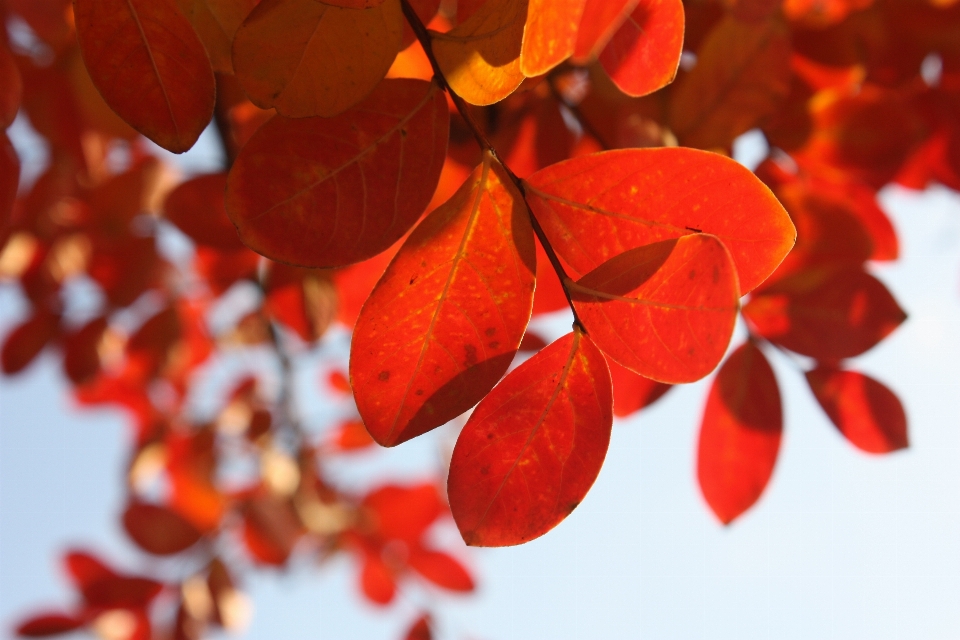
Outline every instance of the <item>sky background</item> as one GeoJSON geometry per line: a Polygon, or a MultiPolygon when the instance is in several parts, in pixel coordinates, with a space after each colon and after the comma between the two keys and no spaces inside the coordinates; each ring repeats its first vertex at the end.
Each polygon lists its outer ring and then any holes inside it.
{"type": "MultiPolygon", "coordinates": [[[[436,534],[472,568],[480,583],[476,594],[458,598],[418,585],[387,610],[371,607],[358,596],[355,567],[344,558],[321,568],[304,562],[287,572],[257,571],[244,578],[256,612],[243,637],[258,640],[397,639],[425,602],[437,609],[439,638],[487,640],[604,639],[960,640],[960,196],[939,188],[920,194],[890,187],[881,194],[901,239],[901,260],[871,268],[886,283],[910,318],[895,334],[850,365],[890,385],[903,401],[909,417],[910,449],[882,458],[861,453],[843,440],[813,399],[794,360],[769,352],[784,395],[785,433],[773,480],[757,505],[729,528],[719,525],[701,498],[695,476],[696,439],[707,381],[676,389],[643,414],[616,424],[607,459],[596,484],[574,514],[548,535],[520,547],[491,550],[465,549],[450,522],[436,534]]],[[[71,544],[97,549],[129,570],[150,567],[123,536],[118,520],[128,435],[122,415],[111,410],[75,411],[56,358],[48,352],[17,378],[0,378],[0,638],[21,616],[46,606],[69,606],[73,595],[59,569],[59,551],[71,544]]],[[[443,430],[342,466],[345,482],[366,487],[385,477],[421,479],[431,472],[455,433],[443,430]]],[[[14,288],[0,285],[0,337],[24,317],[25,305],[14,288]]],[[[186,174],[216,168],[220,159],[206,134],[196,149],[177,160],[186,174]]],[[[42,149],[35,148],[21,122],[12,136],[27,160],[26,180],[42,165],[42,149]]],[[[348,335],[336,329],[324,339],[323,353],[344,358],[348,335]]],[[[315,371],[298,379],[300,397],[318,399],[315,371]]],[[[749,165],[757,145],[743,144],[737,156],[749,165]]],[[[563,331],[563,318],[541,320],[546,331],[563,331]]]]}

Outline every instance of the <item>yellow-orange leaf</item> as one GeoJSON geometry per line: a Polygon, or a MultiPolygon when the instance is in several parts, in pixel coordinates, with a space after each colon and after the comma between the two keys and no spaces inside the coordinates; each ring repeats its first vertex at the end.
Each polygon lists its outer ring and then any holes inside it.
{"type": "Polygon", "coordinates": [[[528,200],[556,251],[570,265],[573,278],[583,275],[624,251],[667,239],[703,232],[717,236],[728,248],[738,271],[741,294],[751,291],[777,267],[794,244],[796,232],[790,218],[769,189],[749,170],[727,157],[698,150],[681,148],[611,150],[571,159],[543,169],[526,180],[528,200]]]}
{"type": "Polygon", "coordinates": [[[609,444],[612,424],[612,394],[610,374],[604,357],[587,335],[576,330],[548,346],[507,376],[478,406],[460,434],[451,461],[447,490],[452,513],[463,539],[472,546],[505,546],[522,544],[546,533],[569,515],[580,504],[598,475],[609,444]]]}
{"type": "Polygon", "coordinates": [[[372,436],[383,446],[393,446],[448,422],[481,400],[505,373],[519,347],[532,307],[536,256],[532,229],[520,195],[496,160],[489,153],[456,194],[423,221],[404,244],[363,307],[354,332],[350,366],[351,381],[359,412],[372,436]]]}
{"type": "Polygon", "coordinates": [[[400,48],[403,20],[399,0],[387,0],[377,7],[362,10],[337,7],[311,0],[263,0],[246,19],[236,34],[233,47],[233,61],[238,79],[253,103],[262,108],[276,108],[278,112],[289,117],[334,116],[356,104],[371,92],[384,77],[400,48]]]}
{"type": "Polygon", "coordinates": [[[437,185],[444,160],[449,128],[449,111],[443,94],[436,85],[419,79],[386,80],[358,106],[334,118],[288,119],[278,115],[261,127],[241,151],[230,173],[227,185],[227,212],[239,232],[241,240],[250,248],[274,260],[306,267],[332,267],[358,262],[384,251],[406,233],[422,214],[437,185]]]}
{"type": "Polygon", "coordinates": [[[203,45],[189,22],[172,2],[152,0],[75,0],[74,7],[77,34],[82,55],[92,80],[109,106],[138,131],[161,146],[175,153],[181,153],[191,148],[212,117],[215,99],[215,83],[212,68],[203,45]]]}
{"type": "Polygon", "coordinates": [[[620,364],[645,377],[671,384],[691,382],[708,375],[722,359],[733,331],[738,310],[739,290],[735,268],[726,248],[716,237],[705,234],[694,234],[629,250],[605,263],[571,285],[573,301],[579,317],[599,348],[620,364]]]}
{"type": "Polygon", "coordinates": [[[578,28],[586,0],[530,0],[527,20],[524,32],[520,63],[523,74],[528,77],[543,75],[573,54],[576,41],[578,28]]]}
{"type": "Polygon", "coordinates": [[[433,50],[450,87],[467,102],[477,105],[488,105],[500,101],[512,93],[523,81],[524,75],[520,67],[520,58],[528,7],[528,0],[488,0],[468,19],[447,33],[431,32],[433,50]]]}

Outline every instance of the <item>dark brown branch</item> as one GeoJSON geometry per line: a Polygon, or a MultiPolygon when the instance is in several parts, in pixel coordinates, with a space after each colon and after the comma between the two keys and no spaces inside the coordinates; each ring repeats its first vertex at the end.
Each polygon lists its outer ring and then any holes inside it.
{"type": "Polygon", "coordinates": [[[534,231],[559,279],[574,319],[574,323],[582,332],[587,333],[575,309],[567,283],[572,280],[566,272],[560,260],[526,199],[526,189],[523,181],[501,160],[492,144],[473,116],[468,104],[449,86],[432,48],[432,42],[429,32],[408,0],[401,0],[402,9],[407,21],[424,50],[434,72],[434,81],[448,94],[476,140],[483,150],[490,152],[503,168],[510,179],[521,195],[534,231]]]}

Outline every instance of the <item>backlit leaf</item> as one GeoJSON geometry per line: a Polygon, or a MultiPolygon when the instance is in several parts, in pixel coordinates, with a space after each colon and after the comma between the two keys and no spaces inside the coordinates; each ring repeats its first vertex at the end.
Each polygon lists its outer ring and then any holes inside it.
{"type": "Polygon", "coordinates": [[[43,637],[63,634],[80,628],[84,625],[84,621],[81,617],[57,612],[50,612],[37,615],[19,624],[16,629],[17,636],[27,637],[43,637]]]}
{"type": "Polygon", "coordinates": [[[225,251],[242,249],[243,245],[237,236],[237,232],[227,215],[224,202],[227,179],[227,175],[222,173],[199,176],[184,182],[168,195],[163,207],[164,216],[199,245],[211,247],[225,251]]]}
{"type": "Polygon", "coordinates": [[[383,446],[393,446],[441,425],[475,405],[503,376],[516,353],[531,313],[535,270],[535,249],[532,229],[520,195],[496,160],[488,155],[452,199],[428,216],[406,241],[365,304],[354,331],[350,370],[356,403],[370,434],[383,446]]]}
{"type": "Polygon", "coordinates": [[[816,398],[833,423],[846,439],[863,451],[880,454],[906,448],[908,444],[906,414],[900,401],[894,393],[880,382],[855,371],[844,371],[825,366],[806,372],[806,378],[816,398]]]}
{"type": "Polygon", "coordinates": [[[773,113],[790,90],[790,46],[788,30],[780,19],[773,19],[760,23],[747,23],[728,17],[714,28],[698,52],[697,64],[692,71],[676,83],[670,102],[670,124],[681,144],[702,148],[726,148],[741,134],[752,128],[764,117],[773,113]]]}
{"type": "Polygon", "coordinates": [[[616,363],[608,360],[613,385],[614,405],[614,414],[618,417],[626,417],[652,404],[665,395],[673,386],[643,377],[616,363]]]}
{"type": "Polygon", "coordinates": [[[638,4],[639,0],[586,0],[577,36],[574,53],[574,61],[580,63],[586,62],[597,56],[619,29],[638,4]]]}
{"type": "Polygon", "coordinates": [[[653,92],[671,83],[676,75],[683,43],[684,13],[682,0],[641,0],[600,54],[599,61],[615,84],[625,93],[631,96],[642,96],[653,92]]]}
{"type": "Polygon", "coordinates": [[[202,43],[187,20],[172,2],[151,0],[75,0],[74,7],[77,35],[84,61],[97,88],[109,106],[133,127],[162,147],[177,154],[190,149],[212,118],[215,96],[215,84],[212,68],[202,43]]]}
{"type": "Polygon", "coordinates": [[[759,498],[771,477],[777,457],[782,433],[782,409],[779,391],[773,371],[762,352],[753,344],[748,342],[737,349],[722,366],[710,389],[703,417],[699,439],[698,462],[698,476],[700,487],[709,506],[724,524],[728,524],[754,504],[759,498]]]}
{"type": "Polygon", "coordinates": [[[575,330],[541,351],[508,375],[477,407],[461,433],[453,453],[448,482],[448,494],[453,515],[464,541],[473,546],[504,546],[520,544],[539,537],[560,523],[579,505],[599,473],[609,444],[612,422],[612,396],[610,377],[604,357],[587,335],[575,330]]]}
{"type": "Polygon", "coordinates": [[[408,561],[411,567],[425,578],[436,585],[452,591],[465,592],[473,591],[475,585],[473,579],[463,566],[454,558],[448,554],[442,552],[421,548],[412,549],[408,561]]]}
{"type": "Polygon", "coordinates": [[[794,244],[796,231],[786,212],[766,186],[743,166],[726,157],[686,148],[661,148],[608,151],[571,159],[541,170],[526,180],[528,200],[556,251],[572,267],[571,277],[579,277],[627,250],[660,241],[701,232],[717,236],[729,250],[737,269],[742,294],[760,284],[779,264],[794,244]]]}
{"type": "Polygon", "coordinates": [[[277,116],[261,127],[240,153],[228,176],[226,209],[246,246],[274,260],[306,267],[327,267],[345,265],[369,258],[388,248],[416,222],[433,195],[443,164],[448,134],[449,111],[444,96],[434,84],[418,80],[385,80],[363,103],[334,118],[289,119],[277,116]]]}
{"type": "Polygon", "coordinates": [[[92,320],[78,330],[65,337],[63,342],[64,362],[64,370],[70,380],[76,384],[81,384],[94,378],[100,369],[100,359],[98,347],[107,328],[107,321],[105,317],[100,317],[92,320]]]}
{"type": "Polygon", "coordinates": [[[430,617],[427,615],[423,615],[418,618],[408,630],[404,640],[433,640],[433,636],[430,627],[430,617]]]}
{"type": "Polygon", "coordinates": [[[29,365],[51,340],[55,338],[59,330],[59,316],[39,308],[33,315],[5,336],[0,356],[3,373],[10,375],[20,372],[29,365]]]}
{"type": "Polygon", "coordinates": [[[528,77],[543,75],[573,54],[576,42],[578,28],[587,0],[529,0],[528,18],[524,30],[520,62],[522,73],[528,77]]]}
{"type": "Polygon", "coordinates": [[[392,601],[396,593],[396,582],[390,569],[379,554],[372,552],[366,552],[360,575],[360,585],[365,596],[374,604],[385,605],[392,601]]]}
{"type": "Polygon", "coordinates": [[[14,59],[5,41],[0,38],[0,129],[5,129],[12,123],[15,118],[20,105],[23,89],[22,80],[14,59]]]}
{"type": "Polygon", "coordinates": [[[178,514],[165,507],[144,503],[132,502],[123,513],[123,525],[130,538],[142,549],[155,555],[170,555],[184,551],[199,541],[202,535],[193,525],[178,514]]]}
{"type": "Polygon", "coordinates": [[[521,47],[527,18],[528,0],[487,0],[474,14],[447,33],[431,32],[433,50],[442,71],[453,91],[469,103],[477,105],[487,105],[500,101],[514,91],[525,78],[520,66],[521,47]]]}
{"type": "Polygon", "coordinates": [[[709,374],[723,358],[733,331],[738,310],[739,291],[736,273],[728,252],[715,236],[696,234],[628,250],[587,274],[570,287],[573,301],[579,317],[596,345],[615,361],[641,375],[662,382],[674,384],[695,381],[709,374]]]}
{"type": "Polygon", "coordinates": [[[358,103],[370,93],[384,77],[400,48],[403,20],[399,0],[387,0],[378,6],[362,10],[338,7],[312,0],[262,0],[246,19],[236,34],[233,45],[233,65],[241,85],[254,104],[262,108],[276,108],[278,112],[289,117],[333,116],[358,103]]]}
{"type": "Polygon", "coordinates": [[[858,267],[840,266],[805,270],[774,283],[752,298],[743,309],[743,315],[758,334],[790,350],[822,360],[833,361],[858,355],[870,349],[893,331],[906,319],[906,315],[883,284],[858,267]]]}

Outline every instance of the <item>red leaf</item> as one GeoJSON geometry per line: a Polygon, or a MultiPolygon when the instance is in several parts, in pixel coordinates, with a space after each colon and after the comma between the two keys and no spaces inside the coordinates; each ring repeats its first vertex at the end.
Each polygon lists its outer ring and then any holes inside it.
{"type": "Polygon", "coordinates": [[[257,496],[246,504],[243,532],[244,541],[252,556],[261,563],[278,566],[284,565],[290,556],[295,545],[303,532],[303,528],[295,512],[290,504],[272,496],[257,496]]]}
{"type": "Polygon", "coordinates": [[[227,211],[246,246],[276,261],[307,267],[333,267],[358,262],[386,250],[416,222],[431,199],[443,165],[448,134],[449,111],[443,94],[434,83],[408,79],[384,80],[363,103],[336,117],[291,119],[276,116],[261,127],[242,150],[229,175],[226,200],[227,211]]]}
{"type": "Polygon", "coordinates": [[[475,586],[472,578],[465,568],[454,558],[445,553],[422,548],[414,548],[411,552],[407,564],[425,578],[439,586],[453,591],[468,592],[473,590],[475,586]]]}
{"type": "Polygon", "coordinates": [[[98,351],[99,344],[107,328],[107,320],[103,316],[91,321],[75,332],[65,337],[63,346],[64,356],[64,370],[70,380],[76,384],[82,384],[95,378],[100,370],[100,357],[98,351]]]}
{"type": "Polygon", "coordinates": [[[625,417],[652,404],[668,392],[674,386],[652,380],[639,375],[612,361],[608,361],[612,378],[614,401],[614,414],[618,417],[625,417]]]}
{"type": "Polygon", "coordinates": [[[620,364],[643,376],[666,383],[682,383],[695,381],[709,374],[719,363],[726,351],[737,318],[739,295],[736,272],[727,250],[715,236],[696,234],[628,250],[590,272],[570,287],[574,305],[585,328],[599,348],[620,364]]]}
{"type": "Polygon", "coordinates": [[[616,85],[625,93],[631,96],[642,96],[653,92],[671,83],[676,75],[683,43],[684,23],[684,12],[681,0],[641,0],[633,11],[600,54],[599,61],[616,85]]]}
{"type": "Polygon", "coordinates": [[[758,334],[792,351],[826,361],[832,361],[859,355],[871,348],[893,331],[907,318],[883,283],[858,268],[839,266],[806,270],[774,283],[753,297],[743,309],[743,315],[758,334]]]}
{"type": "Polygon", "coordinates": [[[582,63],[587,61],[594,57],[604,48],[635,8],[639,0],[586,0],[579,27],[573,57],[575,62],[582,63]]]}
{"type": "Polygon", "coordinates": [[[215,82],[212,68],[203,45],[189,22],[179,11],[174,3],[151,0],[74,0],[74,13],[80,49],[92,80],[108,105],[133,127],[162,147],[179,154],[191,148],[212,117],[215,99],[215,82]]]}
{"type": "Polygon", "coordinates": [[[797,234],[791,220],[772,193],[750,171],[729,158],[694,149],[662,148],[608,151],[571,159],[541,170],[526,180],[528,200],[550,241],[562,258],[572,267],[573,278],[586,273],[626,250],[703,231],[719,237],[729,250],[737,267],[741,292],[749,292],[771,274],[793,245],[797,234]]]}
{"type": "Polygon", "coordinates": [[[191,523],[178,514],[165,507],[143,503],[131,502],[123,514],[123,524],[127,533],[138,546],[147,552],[158,555],[170,555],[186,550],[200,540],[202,534],[191,523]]]}
{"type": "Polygon", "coordinates": [[[137,608],[144,607],[159,594],[163,586],[160,582],[140,577],[119,575],[109,567],[93,555],[79,551],[71,551],[65,557],[65,564],[69,574],[81,592],[87,604],[92,607],[113,608],[137,608]]]}
{"type": "Polygon", "coordinates": [[[422,484],[407,487],[391,485],[377,489],[364,498],[363,505],[375,515],[376,530],[382,538],[403,540],[409,544],[417,543],[428,527],[446,510],[436,487],[432,484],[422,484]]]}
{"type": "Polygon", "coordinates": [[[433,636],[430,627],[430,617],[425,614],[416,620],[410,628],[407,633],[404,640],[433,640],[433,636]]]}
{"type": "Polygon", "coordinates": [[[579,505],[599,473],[609,442],[612,423],[612,393],[609,373],[604,357],[586,334],[576,330],[547,347],[508,375],[477,407],[461,433],[453,453],[448,482],[448,492],[453,516],[466,543],[475,546],[504,546],[520,544],[539,537],[560,523],[579,505]]]}
{"type": "Polygon", "coordinates": [[[354,331],[350,363],[351,380],[360,415],[375,441],[391,447],[448,422],[474,405],[498,382],[513,360],[530,317],[534,287],[535,253],[532,228],[520,196],[496,160],[489,155],[450,201],[429,215],[405,242],[363,308],[354,331]]]}
{"type": "Polygon", "coordinates": [[[80,628],[84,625],[84,620],[76,616],[55,612],[37,615],[17,625],[16,634],[25,637],[42,637],[67,633],[80,628]]]}
{"type": "Polygon", "coordinates": [[[345,452],[365,449],[375,444],[375,442],[370,435],[363,423],[358,420],[349,420],[341,423],[332,433],[330,440],[338,450],[345,452]]]}
{"type": "Polygon", "coordinates": [[[15,150],[5,132],[0,132],[0,242],[5,242],[5,237],[9,230],[7,226],[9,221],[18,190],[20,174],[20,162],[15,150]]]}
{"type": "Polygon", "coordinates": [[[199,245],[211,247],[223,251],[239,250],[243,248],[235,228],[227,215],[224,202],[227,177],[225,173],[200,176],[183,183],[167,196],[163,209],[165,217],[199,245]]]}
{"type": "Polygon", "coordinates": [[[380,605],[389,604],[394,598],[396,591],[396,583],[392,573],[378,553],[365,552],[360,578],[361,588],[365,596],[374,603],[380,605]]]}
{"type": "Polygon", "coordinates": [[[782,431],[782,412],[780,394],[773,371],[762,352],[753,343],[745,343],[734,352],[721,368],[711,387],[704,412],[699,441],[698,460],[698,478],[703,495],[713,511],[724,524],[728,524],[754,504],[759,498],[771,477],[778,453],[782,431]]]}
{"type": "Polygon", "coordinates": [[[15,118],[20,105],[23,89],[23,83],[15,61],[5,41],[0,38],[0,129],[5,129],[10,126],[15,118]]]}
{"type": "Polygon", "coordinates": [[[891,390],[876,380],[854,371],[843,371],[830,367],[822,366],[806,373],[806,378],[818,402],[845,438],[863,451],[880,454],[898,450],[908,447],[907,419],[901,402],[891,390]]]}
{"type": "Polygon", "coordinates": [[[37,309],[31,317],[17,327],[6,336],[0,355],[0,361],[4,373],[10,375],[24,370],[59,332],[59,316],[42,309],[37,309]]]}

